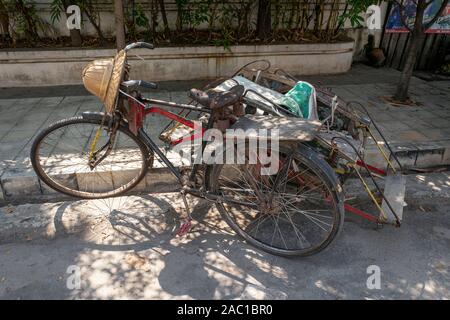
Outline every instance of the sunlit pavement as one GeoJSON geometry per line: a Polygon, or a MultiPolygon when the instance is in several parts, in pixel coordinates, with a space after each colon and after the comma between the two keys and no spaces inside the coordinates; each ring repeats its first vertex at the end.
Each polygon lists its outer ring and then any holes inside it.
{"type": "MultiPolygon", "coordinates": [[[[369,111],[405,167],[424,167],[445,164],[450,165],[450,81],[435,81],[427,82],[416,78],[412,79],[410,91],[413,99],[418,102],[419,106],[399,107],[388,105],[381,97],[393,95],[399,75],[398,70],[383,68],[377,69],[356,63],[348,73],[340,75],[326,75],[303,77],[301,79],[330,86],[334,92],[347,101],[361,102],[369,111]]],[[[61,87],[23,88],[0,89],[0,190],[0,201],[32,195],[37,196],[45,194],[45,187],[40,184],[31,167],[29,159],[29,152],[34,138],[41,129],[58,120],[80,114],[85,111],[102,111],[101,102],[78,86],[61,87]]],[[[145,91],[145,95],[152,98],[177,102],[188,102],[187,90],[192,87],[202,88],[206,81],[173,81],[161,84],[160,90],[145,91]]],[[[146,122],[146,129],[152,137],[156,137],[169,121],[158,117],[149,116],[146,122]]],[[[368,145],[365,157],[366,162],[380,167],[384,166],[384,160],[374,146],[368,145]]]]}
{"type": "MultiPolygon", "coordinates": [[[[228,227],[210,204],[191,199],[196,222],[190,233],[184,238],[174,237],[175,230],[178,226],[181,201],[178,193],[132,196],[104,200],[76,201],[1,207],[0,215],[13,215],[20,211],[25,220],[37,210],[52,217],[53,223],[48,224],[44,233],[49,239],[32,231],[0,244],[0,298],[13,299],[41,298],[50,299],[124,299],[128,298],[147,299],[241,299],[245,298],[268,299],[442,299],[450,297],[450,257],[448,251],[450,243],[450,198],[409,200],[404,215],[404,223],[401,228],[386,226],[380,229],[369,223],[348,215],[343,231],[332,247],[318,255],[297,259],[280,258],[260,251],[242,241],[228,227]],[[380,269],[380,289],[369,289],[367,284],[373,264],[380,269]],[[83,228],[77,228],[77,219],[84,219],[83,228]]],[[[35,227],[39,228],[39,222],[35,220],[35,227]]]]}
{"type": "MultiPolygon", "coordinates": [[[[8,201],[5,179],[18,182],[14,190],[25,190],[24,180],[10,179],[32,175],[28,154],[33,138],[40,129],[57,120],[87,111],[102,110],[99,101],[82,90],[69,87],[62,91],[21,88],[0,91],[0,176],[1,182],[0,233],[0,298],[12,299],[41,298],[65,299],[82,298],[103,299],[107,298],[170,299],[182,298],[203,299],[242,299],[247,298],[302,299],[450,299],[450,202],[448,173],[438,177],[438,182],[426,175],[417,176],[415,183],[406,185],[408,191],[419,189],[408,197],[402,228],[386,226],[380,229],[372,224],[349,215],[340,236],[329,250],[308,258],[286,259],[266,254],[245,243],[232,232],[208,203],[193,204],[196,223],[185,239],[174,236],[179,220],[181,202],[177,193],[135,195],[107,200],[58,202],[49,194],[44,203],[30,204],[30,194],[18,198],[21,205],[5,205],[8,201]],[[380,269],[380,289],[370,287],[373,267],[380,269]]],[[[379,96],[392,94],[399,73],[391,69],[374,69],[358,65],[345,75],[309,77],[303,79],[311,82],[320,81],[347,99],[365,102],[390,142],[410,144],[412,150],[426,151],[422,163],[411,163],[418,166],[433,160],[450,161],[450,130],[450,82],[426,82],[413,78],[411,90],[414,99],[423,104],[416,107],[401,108],[384,105],[379,96]]],[[[145,93],[154,98],[186,102],[186,88],[201,87],[198,83],[175,83],[159,91],[145,93]]],[[[156,118],[149,118],[148,129],[157,132],[164,124],[156,118]]],[[[367,202],[361,206],[368,212],[377,212],[367,202]]]]}

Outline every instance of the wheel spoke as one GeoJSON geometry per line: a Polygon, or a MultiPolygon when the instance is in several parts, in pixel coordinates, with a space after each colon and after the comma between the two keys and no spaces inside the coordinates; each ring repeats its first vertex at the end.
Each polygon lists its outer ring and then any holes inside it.
{"type": "MultiPolygon", "coordinates": [[[[138,178],[142,178],[147,166],[144,150],[131,134],[127,134],[120,130],[116,131],[116,138],[109,154],[91,170],[89,163],[87,150],[94,134],[101,124],[79,118],[66,119],[67,124],[51,126],[47,134],[43,136],[39,143],[34,157],[36,163],[40,168],[39,173],[43,181],[60,191],[68,194],[82,197],[95,198],[115,195],[124,192],[138,182],[138,178]],[[125,171],[118,174],[114,175],[114,171],[125,171]],[[120,139],[124,143],[118,143],[120,139]],[[74,178],[68,179],[69,176],[74,178]]],[[[98,146],[104,146],[109,140],[109,131],[101,129],[98,146]]],[[[98,156],[104,155],[105,149],[98,156]]]]}
{"type": "MultiPolygon", "coordinates": [[[[273,250],[277,253],[297,252],[302,253],[312,252],[321,246],[327,239],[335,234],[335,225],[337,221],[335,197],[329,197],[333,194],[329,187],[332,182],[326,180],[325,174],[318,174],[314,168],[319,167],[317,163],[323,166],[323,160],[304,159],[292,153],[288,156],[281,154],[281,165],[277,174],[265,176],[260,174],[259,159],[257,164],[233,166],[234,175],[220,175],[217,180],[219,185],[218,189],[236,199],[235,203],[229,202],[224,208],[233,228],[248,236],[247,240],[258,245],[265,245],[261,248],[273,250]],[[253,208],[243,206],[239,201],[244,201],[253,203],[253,208]]],[[[223,168],[221,172],[229,172],[223,168]]]]}

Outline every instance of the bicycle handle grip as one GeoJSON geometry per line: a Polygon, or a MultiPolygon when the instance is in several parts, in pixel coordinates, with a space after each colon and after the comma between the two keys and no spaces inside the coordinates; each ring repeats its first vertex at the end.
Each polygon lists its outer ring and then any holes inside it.
{"type": "Polygon", "coordinates": [[[152,89],[157,89],[158,87],[158,85],[157,84],[153,82],[149,82],[141,80],[140,80],[138,85],[145,88],[152,89]]]}
{"type": "Polygon", "coordinates": [[[136,87],[141,87],[151,89],[157,89],[158,87],[158,85],[156,83],[144,81],[142,80],[129,80],[121,83],[122,86],[128,89],[136,89],[136,87]]]}
{"type": "Polygon", "coordinates": [[[139,48],[154,49],[154,45],[149,43],[143,42],[137,42],[127,45],[124,49],[125,51],[129,51],[130,50],[139,48]]]}

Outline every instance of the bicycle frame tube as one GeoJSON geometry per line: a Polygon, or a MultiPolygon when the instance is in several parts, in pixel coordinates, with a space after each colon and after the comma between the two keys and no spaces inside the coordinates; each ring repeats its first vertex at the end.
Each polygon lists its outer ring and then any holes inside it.
{"type": "MultiPolygon", "coordinates": [[[[158,107],[157,107],[152,106],[145,109],[144,112],[145,115],[150,114],[152,113],[161,115],[172,120],[182,124],[192,129],[194,129],[194,122],[186,119],[175,114],[171,112],[158,107]]],[[[188,141],[203,137],[204,131],[205,133],[205,128],[202,128],[200,133],[185,136],[170,142],[171,146],[174,146],[184,141],[188,141]]]]}
{"type": "MultiPolygon", "coordinates": [[[[143,127],[143,123],[146,115],[151,114],[157,114],[182,124],[194,130],[194,122],[162,108],[154,106],[148,106],[131,98],[128,98],[128,102],[130,109],[131,119],[129,122],[130,130],[136,134],[142,139],[149,149],[153,151],[177,178],[181,184],[182,180],[182,174],[164,154],[153,140],[145,131],[143,127]]],[[[152,103],[163,106],[194,110],[201,112],[211,113],[211,110],[197,107],[190,105],[180,104],[158,100],[148,99],[142,99],[143,102],[148,103],[152,103]]],[[[212,121],[208,121],[207,128],[201,128],[201,132],[184,136],[170,142],[170,146],[174,146],[184,141],[191,141],[198,138],[202,138],[205,131],[212,126],[212,121]]],[[[194,176],[199,167],[200,166],[194,164],[190,177],[194,176]]],[[[206,144],[202,142],[201,152],[203,153],[206,144]]]]}
{"type": "Polygon", "coordinates": [[[182,180],[182,176],[180,172],[173,164],[164,154],[156,144],[147,134],[142,127],[141,129],[140,127],[139,132],[140,136],[144,141],[147,146],[154,152],[158,155],[158,156],[170,170],[177,178],[180,182],[181,184],[182,180]]]}

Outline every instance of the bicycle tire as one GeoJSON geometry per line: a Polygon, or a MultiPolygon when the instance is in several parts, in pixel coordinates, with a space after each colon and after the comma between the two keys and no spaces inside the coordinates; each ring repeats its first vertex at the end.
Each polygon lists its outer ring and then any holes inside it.
{"type": "Polygon", "coordinates": [[[64,127],[77,124],[85,124],[102,125],[102,118],[85,118],[81,116],[77,116],[58,121],[52,124],[38,134],[33,143],[30,153],[30,159],[35,172],[40,180],[53,189],[64,194],[80,198],[89,199],[97,199],[117,196],[121,195],[135,187],[145,176],[149,168],[152,164],[153,157],[153,153],[149,151],[146,145],[140,139],[130,132],[125,125],[120,125],[118,128],[118,132],[125,134],[127,138],[130,138],[137,146],[142,158],[142,164],[139,169],[139,173],[132,179],[125,184],[116,187],[112,190],[97,193],[74,190],[63,185],[46,173],[41,164],[39,152],[42,142],[53,132],[64,127]]]}
{"type": "MultiPolygon", "coordinates": [[[[330,193],[335,210],[333,211],[335,216],[333,227],[328,237],[319,245],[309,249],[303,250],[286,250],[270,246],[257,240],[241,228],[220,202],[216,202],[216,206],[221,215],[230,227],[239,235],[252,245],[262,250],[272,254],[287,257],[294,257],[292,256],[302,257],[316,254],[330,247],[342,229],[343,227],[345,211],[344,210],[344,200],[342,187],[334,172],[327,162],[313,150],[306,145],[300,144],[294,152],[295,156],[299,158],[305,166],[310,167],[313,171],[327,187],[330,193]]],[[[205,179],[206,187],[209,192],[216,193],[222,168],[223,165],[214,164],[207,167],[205,175],[205,179]]],[[[280,147],[280,150],[286,152],[286,148],[280,147]]]]}

